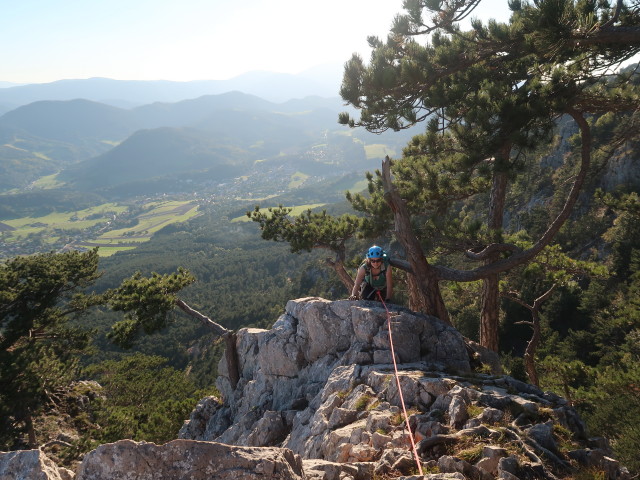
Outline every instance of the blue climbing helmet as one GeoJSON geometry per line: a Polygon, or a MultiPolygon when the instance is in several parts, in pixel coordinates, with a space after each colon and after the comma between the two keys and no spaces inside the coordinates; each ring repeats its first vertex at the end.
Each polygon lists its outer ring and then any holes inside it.
{"type": "Polygon", "coordinates": [[[382,258],[384,254],[384,250],[381,247],[373,245],[375,246],[370,247],[366,255],[366,257],[370,259],[373,258],[382,258]]]}

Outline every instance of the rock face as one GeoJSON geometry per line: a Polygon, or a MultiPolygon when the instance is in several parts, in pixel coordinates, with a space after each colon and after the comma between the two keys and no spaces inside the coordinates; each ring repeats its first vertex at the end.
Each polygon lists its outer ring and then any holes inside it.
{"type": "MultiPolygon", "coordinates": [[[[391,357],[386,312],[378,303],[343,301],[330,302],[316,297],[288,302],[286,310],[270,330],[242,329],[237,336],[240,380],[234,389],[228,379],[227,365],[221,360],[217,385],[225,401],[213,397],[203,398],[179,433],[181,438],[250,446],[281,446],[304,458],[305,472],[318,471],[318,463],[312,469],[308,461],[325,461],[321,478],[371,478],[372,474],[416,473],[416,463],[412,453],[391,357]]],[[[448,478],[538,478],[571,472],[580,465],[574,459],[598,458],[603,460],[582,464],[614,472],[609,478],[624,478],[625,470],[617,465],[611,469],[608,449],[588,448],[584,423],[564,399],[509,377],[472,373],[470,356],[462,335],[439,320],[399,308],[391,308],[391,323],[394,348],[399,370],[399,382],[422,462],[443,473],[465,476],[448,478]],[[462,444],[475,437],[476,451],[459,458],[448,454],[456,444],[462,444]],[[574,442],[572,448],[561,452],[560,443],[574,442]],[[513,455],[514,444],[521,454],[513,455]]]]}
{"type": "MultiPolygon", "coordinates": [[[[254,446],[283,444],[308,458],[318,458],[317,447],[300,445],[300,439],[309,437],[309,420],[331,393],[342,399],[355,386],[371,374],[386,385],[390,383],[392,369],[386,311],[376,302],[328,301],[316,298],[307,298],[288,302],[285,312],[270,330],[242,329],[237,333],[237,347],[240,379],[235,389],[229,384],[226,361],[221,361],[217,385],[225,400],[224,405],[218,408],[215,401],[204,399],[179,434],[181,438],[213,440],[231,444],[254,446]]],[[[417,314],[403,309],[392,310],[392,331],[397,363],[426,370],[470,372],[470,363],[463,337],[454,329],[435,318],[417,314]]],[[[335,417],[333,422],[345,422],[335,417]]],[[[324,440],[318,437],[316,444],[324,440]]]]}
{"type": "MultiPolygon", "coordinates": [[[[243,329],[236,334],[239,381],[232,387],[224,359],[220,363],[217,385],[223,396],[202,398],[179,433],[179,439],[162,445],[126,440],[101,446],[86,455],[74,479],[79,480],[191,478],[195,479],[260,479],[365,480],[406,476],[413,479],[512,479],[575,478],[581,468],[600,478],[617,479],[631,478],[611,455],[603,439],[588,439],[583,422],[563,398],[506,376],[474,372],[471,366],[488,357],[463,339],[456,330],[436,319],[391,306],[391,327],[398,374],[396,378],[391,355],[386,311],[377,303],[345,301],[331,302],[313,297],[290,302],[271,330],[243,329]],[[424,477],[417,477],[418,465],[426,471],[424,477]],[[417,446],[412,450],[408,426],[417,446]]],[[[28,479],[67,480],[71,473],[55,469],[38,450],[0,454],[0,479],[28,479]]]]}
{"type": "Polygon", "coordinates": [[[0,479],[5,480],[69,480],[73,478],[73,473],[66,469],[60,468],[40,450],[29,450],[23,451],[0,452],[0,479]]]}
{"type": "Polygon", "coordinates": [[[85,456],[77,474],[76,480],[180,479],[185,478],[192,480],[245,480],[257,478],[268,478],[286,480],[303,480],[302,460],[286,449],[270,448],[234,447],[217,443],[180,440],[176,440],[161,446],[150,443],[123,440],[115,443],[102,445],[85,456]]]}

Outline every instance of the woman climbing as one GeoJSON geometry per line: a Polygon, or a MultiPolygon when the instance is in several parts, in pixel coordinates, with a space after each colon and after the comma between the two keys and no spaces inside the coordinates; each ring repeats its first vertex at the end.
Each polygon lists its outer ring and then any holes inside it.
{"type": "Polygon", "coordinates": [[[374,245],[367,252],[365,260],[358,269],[353,289],[349,298],[351,300],[355,300],[359,298],[363,300],[375,300],[379,301],[383,298],[385,302],[391,302],[393,291],[392,270],[387,255],[381,247],[374,245]]]}

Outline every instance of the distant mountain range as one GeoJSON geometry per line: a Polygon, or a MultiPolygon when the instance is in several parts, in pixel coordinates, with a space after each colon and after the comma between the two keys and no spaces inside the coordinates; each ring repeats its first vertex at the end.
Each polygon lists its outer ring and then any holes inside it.
{"type": "Polygon", "coordinates": [[[377,168],[375,163],[367,164],[364,147],[368,144],[383,144],[396,151],[401,149],[415,132],[389,133],[380,136],[368,133],[362,129],[351,130],[337,123],[338,113],[346,108],[338,98],[311,97],[278,103],[235,91],[171,103],[158,102],[127,109],[84,99],[38,101],[19,107],[0,116],[0,190],[23,189],[40,177],[60,172],[58,179],[66,182],[68,187],[88,191],[99,189],[113,190],[115,186],[168,178],[181,178],[193,181],[216,180],[226,176],[236,176],[249,169],[258,160],[271,170],[283,167],[312,174],[326,171],[332,173],[377,168]]]}
{"type": "Polygon", "coordinates": [[[202,177],[203,173],[215,168],[214,178],[226,178],[241,174],[248,155],[239,149],[218,141],[209,134],[196,130],[163,127],[150,130],[141,130],[136,132],[123,142],[105,153],[94,158],[72,165],[62,172],[60,179],[71,183],[74,187],[84,191],[96,188],[107,188],[117,185],[154,179],[164,176],[197,172],[196,176],[202,177]]]}
{"type": "Polygon", "coordinates": [[[282,102],[293,99],[311,96],[330,97],[338,97],[342,73],[342,65],[326,65],[314,68],[296,75],[261,71],[250,72],[227,80],[216,80],[183,82],[167,81],[134,81],[99,78],[61,80],[49,83],[8,86],[4,83],[5,88],[0,88],[0,114],[24,105],[41,100],[62,100],[85,99],[119,107],[128,108],[156,102],[174,102],[209,95],[215,95],[237,90],[274,102],[282,102]]]}
{"type": "Polygon", "coordinates": [[[18,86],[23,85],[23,84],[11,82],[0,81],[0,88],[6,88],[18,86]]]}

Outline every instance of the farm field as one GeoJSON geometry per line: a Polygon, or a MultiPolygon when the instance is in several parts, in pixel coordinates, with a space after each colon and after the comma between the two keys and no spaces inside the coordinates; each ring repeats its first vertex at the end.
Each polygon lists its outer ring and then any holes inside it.
{"type": "Polygon", "coordinates": [[[37,180],[32,183],[31,187],[35,189],[50,189],[57,188],[65,184],[64,182],[57,180],[58,174],[54,174],[50,175],[41,177],[37,180]]]}
{"type": "Polygon", "coordinates": [[[155,232],[172,223],[185,221],[197,215],[198,205],[190,201],[156,201],[137,207],[108,203],[79,211],[67,212],[56,212],[40,217],[27,217],[3,221],[0,229],[3,251],[6,256],[15,245],[37,239],[43,247],[48,245],[51,249],[70,248],[82,249],[100,247],[99,252],[100,256],[109,256],[119,251],[131,249],[150,239],[155,232]]]}
{"type": "Polygon", "coordinates": [[[387,155],[393,158],[396,154],[396,151],[394,149],[390,149],[387,145],[383,144],[371,144],[364,146],[365,152],[367,159],[378,158],[382,158],[387,155]]]}
{"type": "MultiPolygon", "coordinates": [[[[311,204],[288,207],[293,209],[289,215],[294,217],[299,215],[307,210],[311,209],[312,210],[323,206],[327,204],[321,203],[311,204]]],[[[245,215],[242,216],[233,218],[231,221],[232,223],[239,222],[248,222],[252,220],[245,215]]],[[[264,208],[260,211],[265,211],[269,209],[264,208]]]]}
{"type": "Polygon", "coordinates": [[[95,247],[100,247],[99,256],[109,256],[121,250],[129,250],[144,242],[149,241],[153,234],[169,224],[185,221],[197,215],[198,205],[188,201],[167,201],[165,202],[153,202],[145,205],[145,212],[135,217],[135,225],[107,231],[93,239],[75,243],[75,246],[90,248],[95,247]]]}
{"type": "Polygon", "coordinates": [[[119,205],[114,203],[108,203],[74,212],[56,212],[40,217],[26,217],[17,219],[5,220],[3,223],[13,228],[5,241],[9,242],[19,240],[30,235],[42,233],[51,232],[51,236],[55,236],[55,231],[69,233],[75,231],[81,231],[99,224],[108,222],[116,216],[127,211],[128,207],[123,205],[119,205]]]}
{"type": "Polygon", "coordinates": [[[288,185],[288,189],[293,189],[298,187],[302,185],[309,177],[310,176],[301,172],[295,172],[291,177],[291,181],[288,185]]]}

